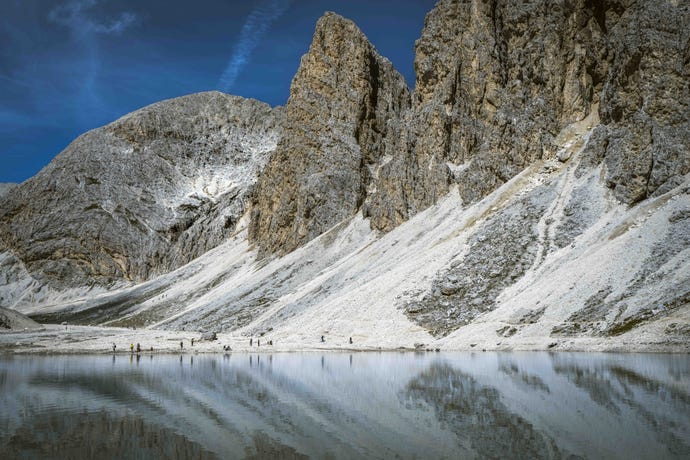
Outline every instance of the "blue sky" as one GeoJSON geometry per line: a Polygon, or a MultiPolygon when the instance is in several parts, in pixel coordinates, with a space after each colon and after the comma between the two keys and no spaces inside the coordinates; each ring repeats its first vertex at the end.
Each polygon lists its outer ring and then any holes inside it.
{"type": "Polygon", "coordinates": [[[286,103],[291,80],[298,67],[300,58],[308,49],[316,20],[326,11],[334,11],[353,20],[383,55],[389,58],[410,84],[414,85],[413,60],[414,41],[420,36],[426,14],[437,0],[259,0],[255,1],[201,0],[0,0],[0,182],[20,182],[34,175],[76,137],[86,131],[106,124],[125,114],[156,101],[201,91],[218,90],[279,105],[286,103]]]}

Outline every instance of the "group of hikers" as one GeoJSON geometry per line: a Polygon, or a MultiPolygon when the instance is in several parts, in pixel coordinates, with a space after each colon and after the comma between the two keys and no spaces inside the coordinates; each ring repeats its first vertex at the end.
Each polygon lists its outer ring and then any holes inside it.
{"type": "MultiPolygon", "coordinates": [[[[138,342],[136,345],[136,353],[138,354],[142,352],[142,348],[138,342]]],[[[135,353],[135,345],[132,343],[130,343],[130,353],[133,354],[135,353]]],[[[231,347],[227,345],[223,346],[223,351],[232,351],[231,347]]],[[[273,346],[273,340],[269,340],[264,342],[269,346],[273,346]]],[[[184,342],[180,340],[179,344],[180,346],[180,350],[184,350],[184,342]]],[[[254,343],[254,339],[250,337],[249,342],[249,346],[252,347],[254,343]]],[[[256,346],[260,348],[261,344],[260,339],[256,339],[256,346]]],[[[112,343],[112,350],[114,354],[117,347],[115,343],[112,343]]],[[[321,343],[325,343],[325,336],[321,335],[320,339],[321,343]]],[[[191,338],[190,342],[192,347],[194,346],[195,339],[191,338]]],[[[352,337],[349,337],[349,344],[353,344],[353,340],[352,337]]],[[[153,347],[150,347],[149,351],[153,352],[153,347]]]]}
{"type": "MultiPolygon", "coordinates": [[[[136,353],[138,354],[144,351],[139,343],[137,343],[136,346],[136,353]]],[[[135,345],[132,343],[130,343],[130,353],[133,354],[135,353],[135,345]]],[[[117,346],[113,341],[112,346],[112,353],[116,353],[117,346]]],[[[153,347],[150,347],[149,351],[153,353],[153,347]]]]}
{"type": "MultiPolygon", "coordinates": [[[[130,354],[138,354],[145,350],[141,347],[140,343],[136,343],[136,347],[134,343],[130,343],[130,354]]],[[[228,345],[223,345],[223,351],[232,351],[232,348],[228,345]]],[[[112,343],[112,352],[116,354],[117,347],[116,343],[112,343]]],[[[180,350],[184,350],[184,341],[179,341],[180,350]]],[[[190,341],[192,348],[195,343],[195,338],[191,338],[190,341]]],[[[151,347],[148,351],[153,352],[155,348],[151,347]]],[[[268,344],[272,345],[272,341],[268,344]]]]}
{"type": "MultiPolygon", "coordinates": [[[[270,341],[264,342],[268,344],[266,345],[273,346],[273,340],[268,340],[270,341]]],[[[253,346],[253,338],[250,338],[249,343],[249,347],[253,346]]],[[[257,347],[260,347],[260,339],[257,339],[257,347]]]]}

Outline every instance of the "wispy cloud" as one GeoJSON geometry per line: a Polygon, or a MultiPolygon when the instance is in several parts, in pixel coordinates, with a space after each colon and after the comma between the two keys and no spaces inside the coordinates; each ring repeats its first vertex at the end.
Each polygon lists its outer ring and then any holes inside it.
{"type": "Polygon", "coordinates": [[[290,6],[291,0],[264,0],[261,4],[252,11],[243,25],[240,35],[239,41],[235,44],[232,55],[219,81],[218,86],[221,91],[227,92],[231,89],[240,73],[247,64],[252,53],[268,31],[275,20],[282,16],[290,6]]]}
{"type": "Polygon", "coordinates": [[[101,116],[109,110],[102,98],[99,86],[99,77],[101,66],[101,59],[97,35],[119,35],[137,23],[140,17],[131,12],[122,12],[108,18],[104,18],[98,14],[98,7],[102,0],[71,0],[56,7],[49,11],[48,18],[51,22],[66,27],[70,31],[81,50],[80,54],[72,57],[74,69],[79,73],[79,85],[74,98],[80,108],[75,114],[80,123],[85,126],[92,123],[93,113],[101,116]]]}
{"type": "Polygon", "coordinates": [[[101,34],[119,34],[126,30],[137,22],[138,18],[136,14],[129,12],[123,12],[113,19],[107,22],[101,22],[88,15],[88,10],[92,8],[98,4],[98,0],[77,0],[58,6],[51,10],[49,14],[49,19],[55,23],[67,27],[77,34],[86,34],[90,33],[101,34]]]}

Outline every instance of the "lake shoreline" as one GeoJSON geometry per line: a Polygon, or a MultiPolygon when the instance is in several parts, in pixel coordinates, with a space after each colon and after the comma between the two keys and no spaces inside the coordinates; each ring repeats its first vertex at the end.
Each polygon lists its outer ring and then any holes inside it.
{"type": "Polygon", "coordinates": [[[118,328],[91,326],[63,325],[42,325],[41,329],[0,331],[0,354],[74,355],[113,354],[112,345],[116,345],[115,355],[131,355],[130,346],[140,345],[142,355],[155,354],[204,354],[245,353],[336,352],[400,352],[433,353],[438,350],[444,352],[521,351],[635,353],[671,353],[686,354],[690,352],[690,348],[685,341],[647,342],[639,335],[627,339],[623,337],[600,338],[582,337],[527,337],[522,340],[504,340],[493,338],[463,342],[440,339],[424,343],[407,343],[403,337],[383,337],[379,339],[357,336],[351,345],[347,336],[332,334],[324,337],[325,342],[320,342],[320,337],[290,336],[279,336],[253,337],[251,347],[248,336],[219,333],[214,341],[201,340],[201,332],[118,328]],[[231,347],[227,351],[222,347],[231,347]]]}

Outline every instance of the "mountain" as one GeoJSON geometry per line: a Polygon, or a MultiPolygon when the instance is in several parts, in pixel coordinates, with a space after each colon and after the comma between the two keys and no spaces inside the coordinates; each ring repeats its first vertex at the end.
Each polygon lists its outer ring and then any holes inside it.
{"type": "Polygon", "coordinates": [[[515,3],[441,0],[429,14],[415,49],[416,84],[412,92],[388,60],[382,57],[353,22],[329,12],[317,22],[313,41],[294,78],[286,107],[273,109],[261,103],[218,93],[202,93],[155,104],[78,138],[37,176],[11,190],[0,202],[1,303],[44,321],[189,330],[215,329],[237,335],[269,334],[282,342],[300,346],[314,336],[354,337],[358,345],[393,347],[432,342],[448,348],[687,350],[690,344],[690,36],[690,2],[572,1],[515,3]]]}
{"type": "Polygon", "coordinates": [[[0,238],[7,249],[24,264],[33,277],[51,287],[66,288],[95,284],[110,286],[142,281],[180,266],[217,245],[231,235],[244,210],[250,190],[280,137],[280,111],[260,102],[213,92],[193,95],[157,103],[126,116],[111,124],[80,136],[38,174],[7,194],[0,210],[0,238]]]}

